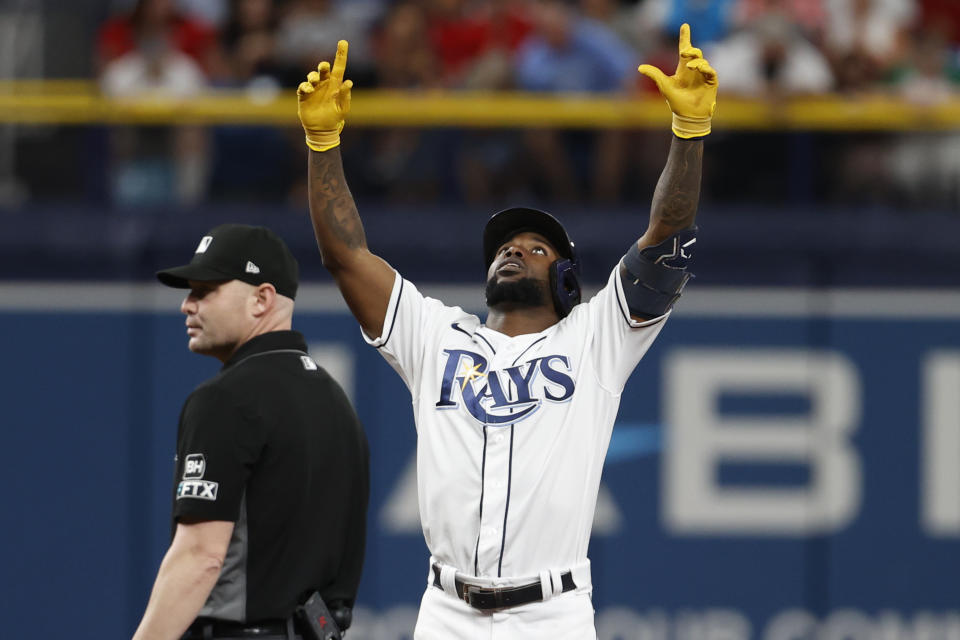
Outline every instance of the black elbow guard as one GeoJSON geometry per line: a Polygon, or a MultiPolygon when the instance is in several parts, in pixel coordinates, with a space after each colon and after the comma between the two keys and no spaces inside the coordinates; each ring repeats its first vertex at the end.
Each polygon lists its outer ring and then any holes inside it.
{"type": "Polygon", "coordinates": [[[696,226],[680,231],[659,244],[639,250],[635,242],[622,260],[620,275],[628,308],[633,316],[652,318],[662,315],[671,309],[681,294],[684,287],[693,274],[687,271],[687,265],[692,256],[692,248],[696,241],[696,226]]]}

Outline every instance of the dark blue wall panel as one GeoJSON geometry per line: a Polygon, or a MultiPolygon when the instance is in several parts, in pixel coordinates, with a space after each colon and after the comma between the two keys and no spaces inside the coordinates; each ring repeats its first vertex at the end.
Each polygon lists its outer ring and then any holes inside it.
{"type": "MultiPolygon", "coordinates": [[[[674,317],[627,385],[604,476],[604,495],[618,516],[597,529],[591,547],[600,638],[767,638],[806,637],[815,632],[831,637],[904,637],[922,627],[945,639],[960,632],[960,530],[936,534],[922,521],[923,463],[925,364],[933,353],[960,359],[957,318],[751,317],[734,318],[681,312],[674,317]],[[671,443],[664,413],[670,401],[665,370],[678,354],[695,357],[719,351],[729,354],[832,354],[848,364],[858,386],[856,423],[848,443],[859,462],[857,507],[848,521],[818,533],[677,531],[666,523],[663,445],[671,443]],[[729,636],[709,635],[705,629],[724,630],[729,636]]],[[[218,362],[188,353],[181,317],[175,312],[51,312],[0,312],[5,459],[0,476],[5,492],[4,524],[0,532],[5,589],[3,637],[61,637],[66,623],[73,638],[118,638],[130,635],[144,609],[152,581],[169,539],[170,486],[176,425],[181,403],[195,385],[218,370],[218,362]]],[[[425,584],[427,552],[418,529],[388,519],[416,446],[406,387],[374,350],[363,344],[354,320],[343,313],[301,312],[295,324],[313,342],[339,345],[352,361],[354,401],[370,435],[373,474],[368,553],[355,638],[402,638],[425,584]]],[[[809,485],[818,479],[815,468],[786,460],[732,461],[716,473],[716,486],[759,489],[809,485]]],[[[734,391],[716,403],[716,416],[805,418],[818,404],[808,397],[734,391]]],[[[960,502],[960,485],[947,488],[960,502]]]]}

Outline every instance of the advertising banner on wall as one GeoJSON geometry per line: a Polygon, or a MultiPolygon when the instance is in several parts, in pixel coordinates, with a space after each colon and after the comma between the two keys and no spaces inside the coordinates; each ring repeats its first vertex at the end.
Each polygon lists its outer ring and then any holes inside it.
{"type": "MultiPolygon", "coordinates": [[[[960,292],[732,290],[692,290],[635,371],[625,389],[605,464],[590,548],[597,632],[600,640],[960,640],[960,292]]],[[[188,353],[177,301],[154,289],[116,286],[87,303],[77,287],[45,307],[24,294],[0,313],[7,362],[2,385],[10,393],[8,433],[16,455],[5,470],[16,523],[3,532],[6,561],[22,585],[10,601],[31,627],[13,615],[14,637],[44,624],[36,595],[55,587],[71,590],[70,614],[92,631],[88,638],[128,636],[141,613],[169,536],[170,486],[177,414],[191,388],[217,371],[218,362],[188,353]],[[50,522],[83,522],[97,525],[64,539],[48,529],[50,522]],[[41,557],[56,573],[31,571],[31,557],[41,557]]],[[[313,357],[343,382],[370,436],[372,480],[367,559],[351,639],[410,639],[419,601],[427,584],[428,559],[417,508],[416,442],[409,390],[375,350],[367,345],[334,291],[310,286],[299,296],[295,327],[307,335],[313,357]]],[[[447,303],[470,304],[477,291],[437,290],[447,303]]]]}

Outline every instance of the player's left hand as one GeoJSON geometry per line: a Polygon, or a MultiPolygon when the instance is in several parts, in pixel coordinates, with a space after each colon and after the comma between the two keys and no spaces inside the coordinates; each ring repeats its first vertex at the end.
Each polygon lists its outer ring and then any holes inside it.
{"type": "Polygon", "coordinates": [[[352,80],[343,80],[347,58],[348,44],[346,40],[339,40],[332,71],[329,63],[325,61],[319,64],[317,70],[309,73],[305,82],[300,83],[297,91],[298,99],[298,114],[305,132],[307,146],[315,151],[325,151],[339,145],[345,118],[350,111],[352,80]]]}
{"type": "Polygon", "coordinates": [[[659,69],[651,65],[645,64],[639,66],[637,71],[653,80],[673,112],[673,132],[679,137],[686,139],[705,136],[711,132],[711,121],[715,110],[718,85],[716,72],[704,58],[701,49],[692,46],[689,25],[685,23],[680,28],[679,52],[680,58],[675,74],[668,77],[659,69]]]}

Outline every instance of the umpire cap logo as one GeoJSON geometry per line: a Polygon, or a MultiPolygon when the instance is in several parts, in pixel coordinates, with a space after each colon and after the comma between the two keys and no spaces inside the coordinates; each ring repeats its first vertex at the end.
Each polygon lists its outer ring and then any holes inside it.
{"type": "Polygon", "coordinates": [[[183,479],[199,479],[203,477],[206,466],[205,459],[203,454],[190,454],[186,456],[183,475],[183,479]]]}
{"type": "Polygon", "coordinates": [[[204,236],[201,240],[195,252],[197,254],[201,253],[205,253],[208,248],[213,240],[213,236],[204,236]]]}

